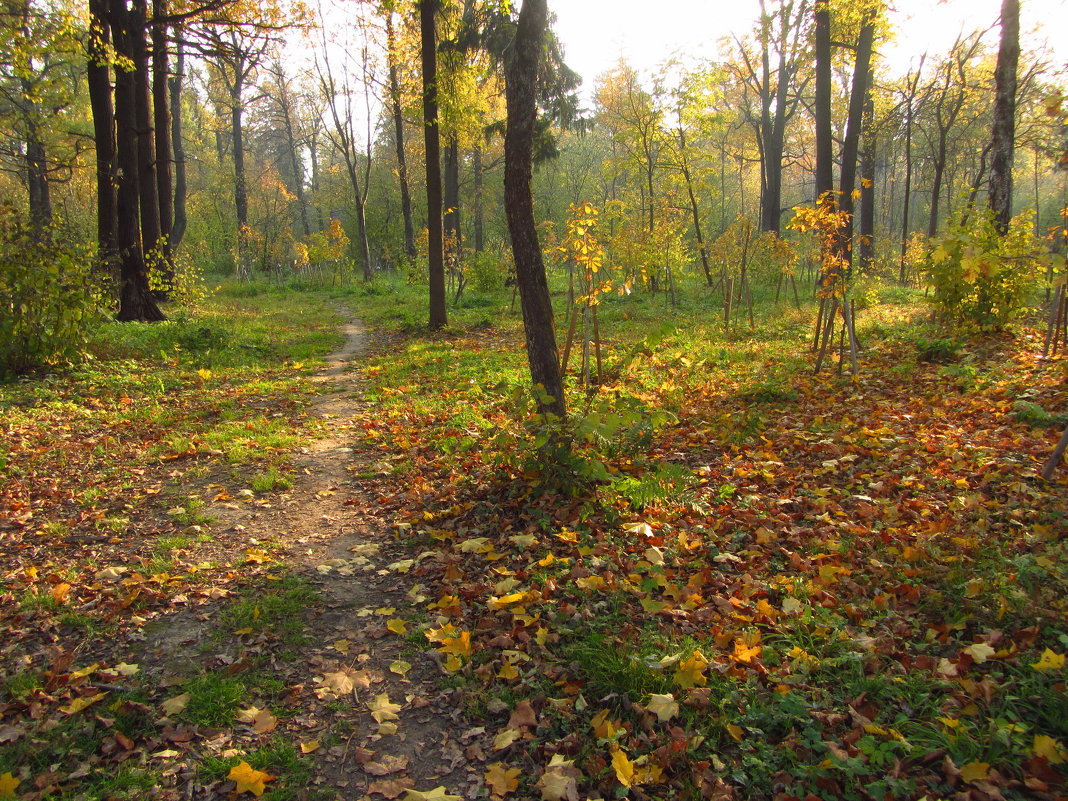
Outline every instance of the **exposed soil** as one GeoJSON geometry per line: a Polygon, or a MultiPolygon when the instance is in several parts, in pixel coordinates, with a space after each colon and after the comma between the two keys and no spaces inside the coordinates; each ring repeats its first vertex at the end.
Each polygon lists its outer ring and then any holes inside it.
{"type": "MultiPolygon", "coordinates": [[[[293,714],[277,726],[303,743],[317,741],[322,745],[311,753],[317,788],[336,791],[336,798],[395,798],[411,787],[424,791],[442,786],[450,793],[470,797],[482,775],[468,770],[460,710],[452,691],[439,688],[440,667],[436,650],[424,651],[386,628],[390,609],[412,607],[419,585],[404,562],[411,554],[397,539],[405,531],[384,513],[367,480],[389,467],[372,463],[374,456],[353,450],[350,433],[363,406],[358,379],[350,368],[369,344],[365,330],[354,320],[345,325],[346,344],[327,357],[327,365],[314,380],[333,385],[307,411],[325,422],[324,434],[298,456],[293,488],[254,503],[214,502],[209,507],[220,542],[275,543],[268,556],[309,581],[322,596],[305,611],[304,646],[244,641],[205,649],[214,614],[203,606],[150,623],[146,628],[142,659],[165,683],[204,670],[219,669],[237,674],[250,655],[269,656],[288,694],[284,702],[293,714]],[[353,692],[333,699],[316,695],[325,674],[347,671],[355,686],[353,692]],[[381,726],[370,715],[369,702],[384,693],[400,708],[397,719],[381,726]],[[390,669],[398,661],[412,665],[403,675],[390,669]]],[[[186,798],[213,797],[226,787],[199,784],[190,774],[186,798]]],[[[228,736],[206,743],[211,751],[255,747],[255,740],[239,742],[228,736]]]]}

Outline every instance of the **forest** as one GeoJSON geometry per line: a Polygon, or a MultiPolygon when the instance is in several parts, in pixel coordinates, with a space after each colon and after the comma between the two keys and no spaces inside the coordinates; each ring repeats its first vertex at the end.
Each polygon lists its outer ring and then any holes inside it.
{"type": "Polygon", "coordinates": [[[548,0],[11,0],[0,14],[0,725],[0,800],[461,799],[1062,800],[1068,788],[1068,77],[1052,16],[1031,27],[1039,1],[1001,0],[989,19],[973,11],[943,49],[909,50],[918,23],[886,0],[755,0],[745,29],[710,31],[718,56],[620,57],[597,75],[579,75],[568,61],[582,46],[548,0]]]}

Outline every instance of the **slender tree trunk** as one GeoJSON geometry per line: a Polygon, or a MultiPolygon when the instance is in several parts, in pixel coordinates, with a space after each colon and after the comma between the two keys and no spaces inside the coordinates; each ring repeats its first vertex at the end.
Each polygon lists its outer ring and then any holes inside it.
{"type": "Polygon", "coordinates": [[[680,166],[689,199],[696,239],[705,276],[707,285],[711,287],[713,282],[701,225],[699,209],[686,154],[687,143],[684,130],[681,121],[677,130],[680,152],[680,166]]]}
{"type": "Polygon", "coordinates": [[[89,0],[90,26],[88,49],[87,81],[93,120],[96,156],[97,218],[97,234],[98,262],[105,271],[111,272],[117,248],[116,180],[114,172],[115,156],[115,123],[108,63],[108,49],[110,45],[107,0],[89,0]]]}
{"type": "Polygon", "coordinates": [[[928,222],[927,235],[929,240],[937,234],[942,183],[945,169],[945,148],[943,144],[940,157],[935,160],[930,204],[930,217],[928,222]]]}
{"type": "Polygon", "coordinates": [[[405,136],[396,51],[395,34],[391,12],[387,12],[385,18],[387,42],[389,93],[398,166],[398,179],[400,186],[401,204],[404,227],[405,252],[409,260],[414,262],[417,256],[410,189],[405,148],[405,136]]]}
{"type": "Polygon", "coordinates": [[[473,153],[473,182],[474,186],[472,207],[472,222],[474,245],[475,252],[480,253],[484,250],[484,169],[481,147],[476,144],[473,153]]]}
{"type": "Polygon", "coordinates": [[[165,262],[164,268],[170,277],[173,273],[170,265],[173,251],[173,224],[174,218],[172,133],[171,116],[168,87],[169,64],[168,53],[168,33],[166,19],[168,12],[168,0],[152,0],[153,18],[151,25],[152,55],[152,107],[154,120],[156,181],[157,185],[160,231],[162,242],[162,252],[165,262]]]}
{"type": "MultiPolygon", "coordinates": [[[[910,230],[910,207],[913,169],[912,152],[913,98],[911,93],[916,84],[914,83],[907,100],[906,113],[905,142],[905,169],[899,268],[899,282],[904,285],[907,278],[907,265],[906,260],[910,230]]],[[[919,74],[917,74],[916,81],[918,82],[919,74]]]]}
{"type": "Polygon", "coordinates": [[[814,6],[815,50],[815,58],[816,64],[814,109],[816,150],[815,187],[817,202],[828,201],[834,207],[834,200],[825,195],[833,190],[833,151],[831,105],[831,62],[830,13],[828,0],[817,0],[814,6]]]}
{"type": "Polygon", "coordinates": [[[243,141],[244,137],[242,96],[244,87],[243,64],[238,64],[235,68],[235,78],[232,86],[230,99],[232,156],[233,160],[235,181],[234,185],[236,218],[239,238],[243,240],[248,226],[248,200],[243,141]]]}
{"type": "Polygon", "coordinates": [[[855,203],[853,195],[856,183],[857,161],[862,128],[863,114],[869,92],[868,85],[870,62],[874,42],[875,22],[871,16],[865,18],[860,30],[856,51],[845,137],[842,145],[838,204],[848,216],[837,238],[838,255],[851,265],[854,227],[853,215],[855,203]]]}
{"type": "Polygon", "coordinates": [[[428,231],[429,306],[429,327],[433,330],[447,325],[447,306],[444,265],[440,136],[438,121],[438,97],[436,51],[436,22],[435,17],[439,4],[438,0],[419,0],[420,17],[423,115],[426,167],[426,182],[428,231]]]}
{"type": "Polygon", "coordinates": [[[445,150],[443,201],[444,206],[443,219],[443,228],[446,241],[446,250],[450,261],[454,268],[458,267],[462,260],[462,242],[459,189],[459,148],[456,136],[449,136],[445,150]]]}
{"type": "Polygon", "coordinates": [[[860,170],[861,180],[859,256],[861,271],[868,272],[873,268],[875,228],[874,222],[875,208],[875,189],[876,133],[874,129],[874,102],[872,90],[874,75],[869,69],[868,88],[864,109],[863,148],[860,159],[860,170]]]}
{"type": "Polygon", "coordinates": [[[171,142],[173,154],[174,172],[173,221],[171,230],[170,249],[172,254],[176,252],[184,236],[187,226],[187,202],[188,190],[185,151],[183,142],[181,96],[185,64],[184,45],[180,34],[177,30],[175,37],[176,56],[175,71],[168,81],[169,105],[171,112],[171,142]]]}
{"type": "Polygon", "coordinates": [[[1019,0],[1002,0],[1001,18],[1002,28],[997,62],[995,72],[995,94],[989,203],[998,232],[1003,235],[1007,233],[1012,213],[1012,172],[1014,152],[1015,112],[1018,64],[1020,51],[1019,42],[1019,0]]]}
{"type": "Polygon", "coordinates": [[[533,383],[543,389],[545,394],[538,402],[542,410],[564,419],[565,409],[562,379],[558,357],[551,301],[535,223],[531,189],[533,141],[536,115],[536,94],[547,16],[546,0],[524,0],[506,73],[507,127],[505,141],[505,204],[524,322],[528,362],[533,383]]]}

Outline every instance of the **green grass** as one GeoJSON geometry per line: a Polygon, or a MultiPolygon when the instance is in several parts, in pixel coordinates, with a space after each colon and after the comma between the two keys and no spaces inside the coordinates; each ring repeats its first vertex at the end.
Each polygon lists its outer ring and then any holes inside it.
{"type": "Polygon", "coordinates": [[[183,685],[183,691],[189,694],[188,704],[180,716],[197,725],[213,727],[224,727],[233,725],[236,711],[243,706],[247,706],[250,699],[246,685],[240,678],[224,676],[218,673],[206,673],[194,677],[183,685]]]}
{"type": "Polygon", "coordinates": [[[320,600],[320,594],[303,579],[295,575],[287,575],[279,581],[266,581],[244,592],[242,597],[220,611],[217,620],[220,634],[230,634],[236,631],[245,630],[269,633],[288,643],[296,645],[304,642],[304,617],[306,610],[320,600]]]}
{"type": "Polygon", "coordinates": [[[281,473],[280,469],[277,466],[273,465],[266,470],[253,475],[250,482],[252,489],[258,493],[266,493],[270,492],[290,489],[293,485],[292,479],[288,476],[281,473]]]}

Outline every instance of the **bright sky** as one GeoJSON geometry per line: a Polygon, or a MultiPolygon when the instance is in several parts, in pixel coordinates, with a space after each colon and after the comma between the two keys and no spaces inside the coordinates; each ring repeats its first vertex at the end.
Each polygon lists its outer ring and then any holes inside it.
{"type": "MultiPolygon", "coordinates": [[[[583,76],[582,97],[590,99],[595,78],[616,63],[621,55],[640,70],[650,70],[674,55],[686,60],[717,57],[719,40],[733,34],[743,35],[751,29],[760,11],[756,0],[549,0],[549,10],[557,16],[555,29],[564,44],[567,63],[583,76]]],[[[898,32],[897,41],[883,45],[882,53],[903,72],[910,59],[928,50],[932,55],[946,52],[959,32],[994,26],[992,41],[996,41],[1001,0],[894,0],[893,24],[898,32]]],[[[1068,61],[1068,44],[1064,43],[1063,28],[1068,22],[1068,0],[1021,0],[1021,29],[1024,41],[1045,40],[1055,43],[1054,50],[1062,66],[1068,61]]]]}

